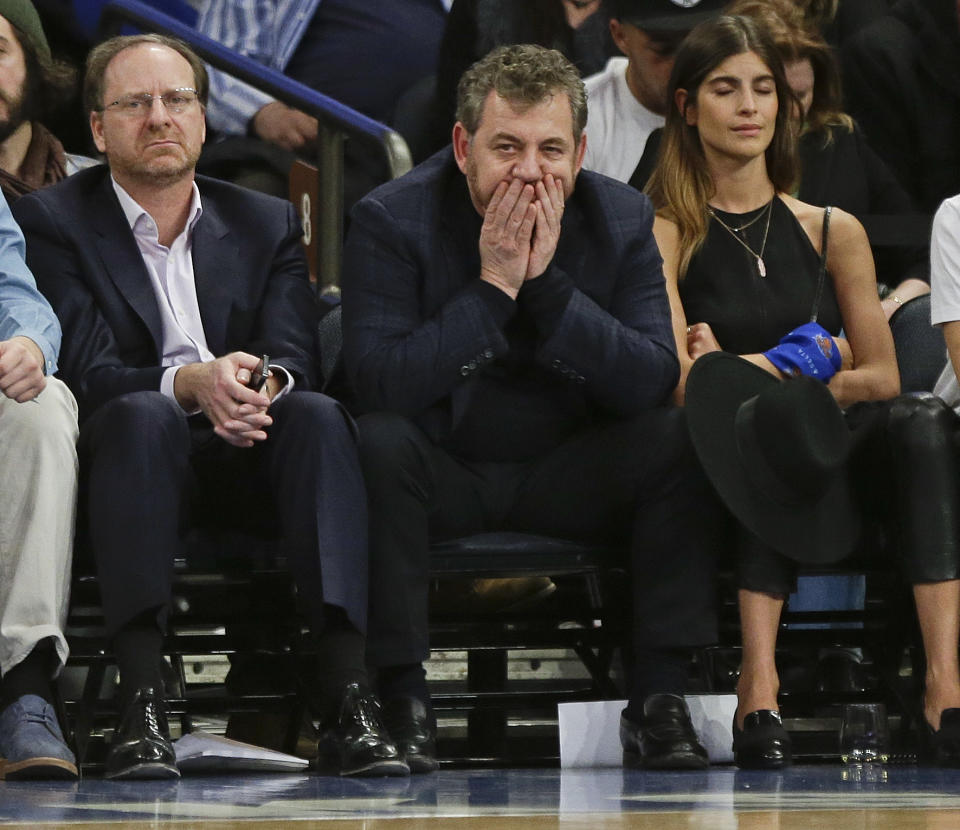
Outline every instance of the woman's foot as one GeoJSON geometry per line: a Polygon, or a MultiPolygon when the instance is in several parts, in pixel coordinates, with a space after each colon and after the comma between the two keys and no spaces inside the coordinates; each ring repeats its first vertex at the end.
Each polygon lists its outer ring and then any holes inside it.
{"type": "Polygon", "coordinates": [[[745,715],[758,711],[778,711],[778,705],[777,698],[779,690],[779,679],[776,672],[747,672],[742,670],[737,686],[738,705],[734,723],[737,729],[743,731],[745,715]]]}
{"type": "Polygon", "coordinates": [[[733,745],[735,764],[742,769],[779,769],[789,765],[792,760],[792,749],[790,737],[783,725],[779,712],[775,710],[763,709],[746,713],[742,718],[742,727],[737,724],[740,713],[736,713],[733,729],[733,745]]]}
{"type": "Polygon", "coordinates": [[[960,684],[953,682],[941,682],[935,673],[928,672],[925,681],[925,690],[922,703],[920,730],[920,756],[922,761],[945,767],[960,767],[960,684]]]}
{"type": "Polygon", "coordinates": [[[941,710],[937,716],[937,728],[933,727],[926,714],[922,714],[922,722],[919,726],[920,730],[920,759],[922,763],[934,764],[943,767],[960,767],[960,708],[952,707],[941,710]]]}
{"type": "Polygon", "coordinates": [[[953,683],[940,683],[935,679],[928,676],[925,681],[925,689],[923,697],[923,715],[926,721],[934,731],[940,729],[941,714],[946,710],[960,708],[960,685],[953,683]]]}

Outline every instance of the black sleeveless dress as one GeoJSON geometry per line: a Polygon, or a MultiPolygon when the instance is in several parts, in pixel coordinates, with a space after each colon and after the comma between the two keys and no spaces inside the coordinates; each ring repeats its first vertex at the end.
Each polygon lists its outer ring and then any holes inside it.
{"type": "MultiPolygon", "coordinates": [[[[707,240],[691,261],[687,273],[679,282],[679,292],[688,324],[708,322],[723,350],[737,354],[759,353],[773,347],[791,330],[809,321],[816,291],[819,257],[805,231],[787,205],[777,197],[773,203],[766,243],[763,252],[766,276],[760,275],[755,257],[715,219],[710,219],[707,240]]],[[[714,211],[731,229],[751,224],[738,234],[754,252],[760,253],[766,228],[765,206],[744,215],[714,211]]],[[[841,333],[842,321],[830,274],[825,279],[817,321],[833,335],[841,333]]]]}
{"type": "MultiPolygon", "coordinates": [[[[766,275],[761,277],[755,257],[715,219],[710,220],[707,240],[691,261],[686,274],[679,282],[679,292],[688,324],[708,322],[723,350],[737,354],[759,353],[774,347],[785,334],[810,320],[815,297],[820,257],[800,223],[782,200],[775,197],[767,232],[765,207],[741,215],[714,210],[731,229],[747,226],[739,235],[754,252],[762,251],[766,275]],[[763,247],[764,231],[768,239],[763,247]]],[[[735,544],[739,587],[774,593],[789,593],[796,588],[796,564],[780,554],[736,523],[735,544]]],[[[842,322],[831,278],[825,278],[817,321],[833,335],[840,334],[842,322]]]]}
{"type": "MultiPolygon", "coordinates": [[[[852,433],[851,471],[863,510],[865,538],[860,550],[896,558],[910,583],[960,578],[960,482],[952,448],[954,414],[940,401],[902,396],[893,400],[856,403],[844,413],[852,433]]],[[[810,319],[819,268],[819,255],[790,209],[778,197],[773,204],[764,258],[766,277],[759,274],[756,258],[713,218],[704,244],[694,257],[678,288],[688,323],[708,322],[722,348],[737,354],[759,353],[776,345],[781,337],[810,319]]],[[[787,594],[795,589],[797,566],[737,524],[736,548],[739,587],[758,591],[787,594]]],[[[833,335],[840,333],[842,322],[832,280],[826,275],[817,321],[833,335]]],[[[766,218],[762,216],[739,234],[755,252],[761,250],[766,218]]],[[[762,209],[745,214],[716,213],[731,228],[742,227],[762,213],[762,209]]]]}

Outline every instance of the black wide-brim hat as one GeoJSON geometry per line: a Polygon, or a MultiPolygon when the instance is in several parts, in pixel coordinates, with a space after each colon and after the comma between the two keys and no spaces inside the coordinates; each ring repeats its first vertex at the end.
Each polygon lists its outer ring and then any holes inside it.
{"type": "Polygon", "coordinates": [[[791,559],[810,564],[832,563],[849,554],[860,535],[860,516],[852,493],[847,462],[852,438],[839,406],[823,382],[806,376],[782,380],[734,354],[716,352],[703,355],[693,364],[686,383],[686,414],[692,440],[706,475],[732,514],[760,539],[791,559]]]}

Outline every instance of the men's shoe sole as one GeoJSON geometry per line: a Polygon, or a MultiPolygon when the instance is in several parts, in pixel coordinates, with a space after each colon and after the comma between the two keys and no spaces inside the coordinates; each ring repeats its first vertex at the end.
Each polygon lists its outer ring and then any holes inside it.
{"type": "Polygon", "coordinates": [[[363,766],[349,769],[341,769],[339,773],[341,777],[405,777],[410,775],[411,769],[405,761],[399,760],[376,761],[363,766]]]}
{"type": "Polygon", "coordinates": [[[179,769],[173,765],[158,763],[144,763],[135,765],[125,769],[110,773],[105,773],[104,778],[114,780],[172,779],[181,777],[179,769]]]}
{"type": "Polygon", "coordinates": [[[436,758],[412,757],[407,756],[406,761],[411,774],[424,774],[434,772],[439,768],[439,764],[436,758]]]}
{"type": "Polygon", "coordinates": [[[622,758],[624,767],[634,769],[679,770],[700,770],[709,768],[709,760],[695,753],[678,753],[661,757],[647,758],[638,753],[624,750],[622,758]]]}
{"type": "Polygon", "coordinates": [[[10,762],[0,759],[0,780],[75,780],[79,778],[78,770],[75,764],[63,759],[52,757],[36,757],[17,762],[10,762]]]}
{"type": "Polygon", "coordinates": [[[696,753],[680,753],[667,754],[662,756],[644,757],[642,761],[642,767],[646,769],[667,770],[703,770],[709,768],[709,760],[696,753]]]}

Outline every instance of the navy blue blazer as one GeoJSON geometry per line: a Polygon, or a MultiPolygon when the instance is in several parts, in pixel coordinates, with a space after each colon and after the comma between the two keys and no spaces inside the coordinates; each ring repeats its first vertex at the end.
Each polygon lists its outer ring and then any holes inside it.
{"type": "MultiPolygon", "coordinates": [[[[112,186],[107,166],[98,166],[80,172],[52,186],[19,198],[12,208],[27,240],[27,262],[58,316],[64,331],[59,374],[77,397],[82,421],[99,405],[124,393],[160,389],[162,338],[159,310],[143,259],[112,186]]],[[[290,371],[298,389],[314,388],[318,310],[300,241],[301,225],[290,203],[212,179],[197,177],[203,211],[194,229],[192,253],[198,302],[208,347],[217,357],[239,349],[255,355],[263,353],[290,371]]]]}
{"type": "Polygon", "coordinates": [[[471,381],[510,350],[504,327],[518,309],[533,316],[539,336],[532,361],[560,384],[575,385],[597,413],[626,417],[664,402],[678,383],[679,369],[661,260],[652,232],[654,212],[648,199],[633,188],[597,174],[581,171],[565,209],[558,249],[546,273],[524,285],[516,301],[479,279],[478,232],[464,244],[464,222],[481,224],[449,148],[432,157],[405,176],[378,188],[355,205],[345,250],[342,282],[345,366],[362,409],[395,411],[413,418],[436,440],[447,434],[468,397],[471,381]]]}

